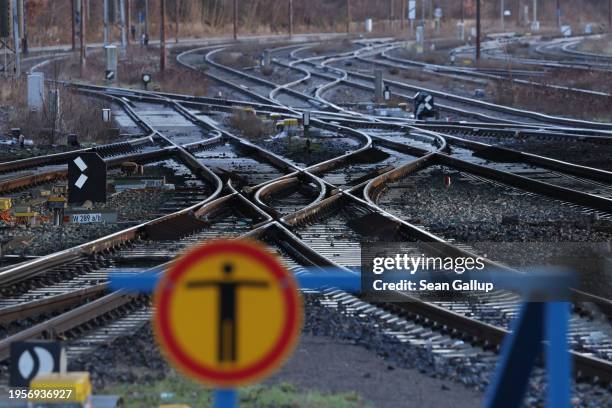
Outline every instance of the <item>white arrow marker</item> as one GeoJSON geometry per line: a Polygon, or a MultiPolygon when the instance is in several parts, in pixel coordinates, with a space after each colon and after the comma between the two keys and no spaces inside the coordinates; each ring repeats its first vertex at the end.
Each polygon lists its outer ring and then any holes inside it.
{"type": "Polygon", "coordinates": [[[81,171],[82,173],[86,168],[87,170],[87,166],[80,156],[75,159],[74,158],[74,162],[81,171]]]}
{"type": "MultiPolygon", "coordinates": [[[[75,186],[81,189],[86,182],[88,178],[85,174],[81,174],[75,183],[75,186]]],[[[82,172],[88,168],[88,167],[84,161],[82,160],[80,156],[73,161],[81,171],[82,172]]]]}
{"type": "Polygon", "coordinates": [[[81,189],[87,180],[88,178],[86,175],[82,174],[81,174],[75,183],[75,186],[81,189]]]}

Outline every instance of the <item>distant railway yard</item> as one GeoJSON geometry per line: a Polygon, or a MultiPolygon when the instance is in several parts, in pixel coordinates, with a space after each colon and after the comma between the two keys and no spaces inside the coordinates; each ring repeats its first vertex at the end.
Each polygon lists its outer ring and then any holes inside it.
{"type": "MultiPolygon", "coordinates": [[[[95,389],[104,390],[116,383],[149,383],[165,379],[170,369],[157,348],[149,321],[154,312],[151,295],[117,290],[108,283],[110,275],[134,275],[165,268],[194,244],[216,238],[251,239],[266,245],[296,277],[333,268],[352,274],[362,266],[361,244],[394,241],[416,254],[421,243],[440,245],[442,255],[482,256],[511,268],[542,259],[552,244],[598,243],[609,246],[612,239],[612,57],[609,34],[562,37],[511,33],[483,38],[480,61],[474,60],[475,45],[443,36],[422,42],[400,36],[323,34],[181,41],[169,48],[166,72],[157,71],[158,45],[134,45],[118,57],[120,67],[111,81],[104,79],[105,49],[91,46],[85,72],[76,53],[59,51],[33,53],[20,66],[31,76],[42,72],[48,88],[61,98],[62,129],[39,129],[31,116],[14,113],[26,108],[23,100],[1,111],[8,130],[0,149],[0,375],[4,387],[9,381],[11,343],[36,339],[63,340],[70,370],[90,372],[95,389]],[[69,202],[70,165],[96,152],[106,166],[105,201],[88,200],[77,206],[69,202]],[[523,254],[507,254],[491,243],[532,244],[523,254]]],[[[436,405],[471,406],[481,400],[500,359],[502,342],[520,311],[521,296],[501,288],[487,295],[466,293],[457,298],[429,300],[409,293],[410,302],[371,301],[361,294],[334,288],[303,291],[305,307],[303,342],[285,370],[265,384],[282,383],[286,377],[302,386],[328,393],[355,391],[361,396],[346,406],[404,406],[394,391],[414,374],[429,392],[456,396],[436,405]],[[301,354],[324,349],[321,338],[335,345],[328,357],[335,373],[299,374],[309,364],[301,354]],[[355,372],[334,359],[353,347],[372,361],[355,372]],[[330,380],[345,373],[354,385],[333,385],[330,380]],[[390,377],[401,372],[407,378],[394,383],[377,375],[379,369],[390,377]],[[370,396],[359,391],[371,385],[388,391],[370,396]]],[[[612,278],[609,265],[579,278],[585,285],[572,291],[568,339],[574,367],[572,406],[601,407],[612,405],[612,278]]],[[[539,363],[527,385],[525,406],[545,406],[546,369],[539,363]]],[[[435,406],[423,395],[423,406],[435,406]]]]}

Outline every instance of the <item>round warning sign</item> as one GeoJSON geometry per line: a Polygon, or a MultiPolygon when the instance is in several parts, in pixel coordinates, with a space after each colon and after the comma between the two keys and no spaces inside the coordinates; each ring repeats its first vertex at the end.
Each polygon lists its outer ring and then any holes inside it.
{"type": "Polygon", "coordinates": [[[229,387],[244,385],[256,382],[278,368],[295,346],[302,324],[302,300],[295,280],[279,260],[261,245],[248,241],[232,241],[224,240],[208,242],[190,251],[173,264],[157,285],[154,298],[155,309],[154,324],[157,340],[171,362],[184,373],[208,385],[229,387]]]}

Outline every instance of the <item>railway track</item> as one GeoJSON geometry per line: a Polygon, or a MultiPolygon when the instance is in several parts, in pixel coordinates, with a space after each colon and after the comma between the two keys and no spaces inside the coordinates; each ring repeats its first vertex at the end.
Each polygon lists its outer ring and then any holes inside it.
{"type": "MultiPolygon", "coordinates": [[[[80,247],[31,261],[0,271],[2,286],[21,290],[11,294],[15,300],[37,302],[37,307],[17,311],[9,300],[0,305],[0,321],[9,321],[9,313],[29,313],[28,317],[41,317],[40,321],[0,341],[0,357],[4,356],[8,339],[65,336],[70,339],[69,354],[73,356],[90,352],[98,345],[135,330],[147,320],[150,314],[147,298],[119,292],[108,293],[106,278],[109,272],[120,270],[136,273],[163,266],[190,243],[234,232],[234,237],[252,236],[270,243],[297,275],[307,266],[338,266],[351,271],[360,265],[359,242],[365,239],[379,239],[390,231],[402,242],[407,237],[440,241],[439,237],[409,224],[367,200],[374,183],[385,182],[426,157],[447,157],[439,152],[448,147],[442,133],[397,124],[391,129],[375,129],[381,119],[363,116],[360,120],[374,124],[369,128],[352,127],[345,110],[333,119],[314,119],[313,127],[320,128],[320,137],[353,142],[346,151],[320,163],[305,162],[268,149],[273,146],[248,141],[234,134],[231,128],[209,119],[203,109],[214,111],[220,118],[232,111],[233,103],[226,101],[127,91],[108,90],[84,87],[83,92],[105,93],[116,100],[131,120],[153,140],[158,140],[203,183],[210,185],[205,199],[183,209],[176,203],[176,212],[80,247]],[[364,233],[363,227],[373,219],[382,222],[383,230],[364,233]],[[39,314],[52,304],[59,314],[49,319],[39,314]],[[75,275],[67,282],[60,278],[71,273],[75,275]],[[37,287],[27,285],[35,281],[39,282],[37,287]],[[49,273],[47,284],[41,279],[49,273]]],[[[503,322],[487,320],[487,316],[509,307],[506,319],[513,317],[516,305],[501,294],[494,305],[477,308],[467,303],[450,304],[415,301],[402,306],[367,304],[348,294],[331,290],[323,294],[328,304],[342,305],[349,313],[360,312],[381,319],[383,330],[401,341],[418,343],[424,339],[436,337],[432,344],[457,356],[494,359],[494,354],[481,348],[477,344],[499,345],[506,331],[503,322]],[[471,342],[458,348],[455,335],[471,342]],[[389,310],[404,317],[399,322],[389,310]]],[[[310,92],[287,93],[295,99],[295,107],[283,99],[266,97],[281,85],[264,86],[262,82],[213,64],[208,50],[199,56],[215,67],[222,82],[253,80],[253,86],[231,85],[231,89],[252,98],[244,103],[261,111],[279,111],[288,116],[298,116],[301,109],[316,107],[335,110],[322,99],[319,85],[312,97],[302,97],[310,92]]],[[[574,344],[576,365],[581,374],[605,383],[610,381],[610,363],[590,355],[584,339],[579,337],[574,344]]],[[[496,174],[480,166],[484,182],[506,175],[512,167],[502,167],[496,174]]],[[[583,320],[573,323],[572,330],[581,334],[594,328],[583,320]]],[[[535,193],[542,193],[543,187],[529,179],[524,184],[535,193]]],[[[584,199],[576,185],[570,185],[574,202],[584,199]]],[[[459,161],[451,154],[450,159],[478,166],[459,150],[459,161]]],[[[604,184],[597,196],[605,200],[609,190],[604,184]]],[[[547,190],[549,195],[565,192],[554,187],[547,190]]],[[[446,242],[450,251],[460,250],[451,242],[446,242]]],[[[585,201],[584,205],[592,209],[598,205],[585,201]]],[[[591,346],[608,347],[602,342],[591,346]]]]}
{"type": "MultiPolygon", "coordinates": [[[[361,90],[369,91],[373,90],[372,77],[358,72],[353,69],[347,70],[342,66],[338,66],[337,62],[354,58],[358,61],[371,62],[371,56],[384,51],[373,51],[367,48],[352,52],[342,53],[328,57],[313,57],[301,59],[295,59],[298,52],[305,49],[305,47],[294,50],[289,55],[296,60],[287,63],[275,61],[277,65],[284,67],[291,67],[307,72],[307,76],[301,81],[294,81],[295,86],[315,77],[327,80],[328,84],[316,85],[315,94],[319,96],[337,83],[361,90]],[[369,53],[368,58],[364,58],[360,53],[369,53]],[[330,62],[336,63],[333,68],[329,67],[330,62]]],[[[449,102],[438,104],[443,108],[466,117],[476,117],[482,120],[493,121],[499,120],[500,115],[506,115],[507,118],[514,119],[516,123],[524,123],[533,120],[537,122],[548,121],[552,122],[556,125],[562,124],[566,125],[570,124],[575,125],[579,123],[586,128],[591,127],[603,129],[607,129],[605,125],[580,121],[569,120],[562,118],[556,118],[532,112],[518,110],[446,93],[429,90],[429,92],[449,102]],[[473,107],[467,108],[461,108],[461,104],[473,105],[485,110],[489,109],[495,112],[494,116],[475,113],[473,107]]],[[[414,92],[424,89],[420,87],[411,86],[401,82],[387,80],[386,83],[390,85],[395,94],[408,100],[412,100],[412,94],[403,94],[403,90],[414,92]]]]}

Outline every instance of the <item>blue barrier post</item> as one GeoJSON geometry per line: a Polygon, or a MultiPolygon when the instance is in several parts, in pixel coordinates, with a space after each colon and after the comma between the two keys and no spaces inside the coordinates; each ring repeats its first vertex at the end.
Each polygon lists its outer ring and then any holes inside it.
{"type": "Polygon", "coordinates": [[[550,302],[545,304],[547,309],[546,318],[546,338],[548,342],[546,357],[546,362],[548,377],[548,407],[553,408],[569,408],[571,381],[571,362],[567,340],[570,312],[570,306],[568,302],[550,302]]]}
{"type": "Polygon", "coordinates": [[[544,333],[542,324],[544,320],[545,308],[543,303],[528,302],[523,305],[518,316],[512,323],[511,332],[504,340],[502,347],[501,354],[493,380],[487,390],[484,406],[488,408],[509,408],[520,407],[529,379],[532,368],[541,350],[541,343],[544,333]]]}
{"type": "Polygon", "coordinates": [[[238,406],[238,392],[234,389],[215,389],[213,395],[213,408],[234,408],[238,406]]]}
{"type": "Polygon", "coordinates": [[[488,408],[520,408],[528,383],[530,374],[538,356],[544,351],[546,359],[546,367],[548,383],[547,406],[551,408],[569,408],[571,384],[571,358],[567,340],[570,312],[569,302],[530,302],[524,304],[519,315],[512,325],[512,331],[504,341],[499,361],[494,378],[487,391],[484,406],[488,408]],[[547,342],[546,346],[543,341],[547,342]]]}

